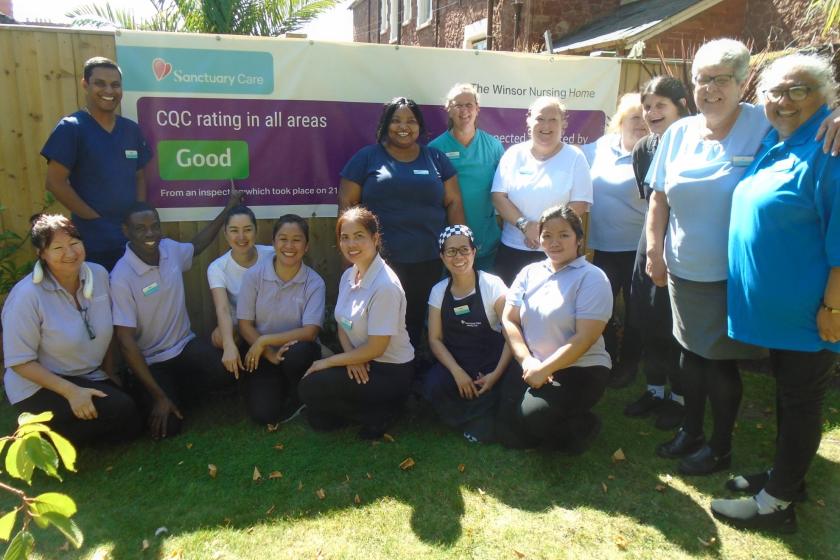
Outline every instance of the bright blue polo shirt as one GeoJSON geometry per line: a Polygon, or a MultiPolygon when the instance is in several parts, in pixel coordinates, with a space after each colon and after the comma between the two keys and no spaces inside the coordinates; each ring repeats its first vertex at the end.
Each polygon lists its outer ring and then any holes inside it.
{"type": "Polygon", "coordinates": [[[78,195],[103,217],[95,220],[84,220],[73,214],[73,220],[81,234],[88,252],[101,252],[121,249],[127,243],[120,228],[124,214],[136,199],[136,173],[144,167],[152,157],[151,151],[142,135],[137,123],[117,115],[113,131],[108,132],[85,111],[79,111],[61,119],[45,143],[41,153],[48,161],[55,160],[70,170],[69,181],[78,195]]]}
{"type": "Polygon", "coordinates": [[[497,166],[504,152],[504,148],[498,139],[482,130],[477,129],[474,138],[467,147],[462,144],[448,130],[430,142],[429,146],[439,149],[447,156],[457,172],[467,224],[472,229],[478,249],[478,257],[495,254],[500,238],[500,231],[495,214],[495,209],[491,201],[490,191],[497,166]]]}
{"type": "Polygon", "coordinates": [[[840,353],[840,343],[828,343],[819,338],[816,317],[831,267],[840,267],[840,160],[822,153],[822,143],[814,140],[819,125],[829,114],[828,107],[824,106],[785,140],[781,141],[774,129],[766,136],[754,162],[734,192],[731,213],[729,247],[728,316],[729,336],[738,340],[775,349],[806,351],[830,350],[840,353]]]}

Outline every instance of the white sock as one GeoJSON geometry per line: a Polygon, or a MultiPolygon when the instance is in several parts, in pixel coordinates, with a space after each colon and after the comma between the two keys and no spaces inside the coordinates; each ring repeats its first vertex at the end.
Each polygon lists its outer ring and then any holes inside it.
{"type": "Polygon", "coordinates": [[[670,394],[670,399],[674,401],[683,406],[684,406],[684,397],[680,395],[675,393],[672,391],[670,394]]]}
{"type": "Polygon", "coordinates": [[[653,397],[663,399],[665,395],[665,387],[662,385],[647,385],[647,391],[653,394],[653,397]]]}
{"type": "MultiPolygon", "coordinates": [[[[744,477],[738,474],[733,480],[734,486],[740,490],[746,490],[749,486],[749,481],[744,477]]],[[[772,469],[767,471],[768,477],[772,469]]]]}
{"type": "Polygon", "coordinates": [[[758,507],[758,513],[763,515],[773,513],[774,511],[786,509],[792,502],[780,500],[767,493],[763,488],[755,497],[755,501],[758,507]]]}
{"type": "Polygon", "coordinates": [[[750,498],[730,499],[720,499],[712,500],[711,505],[711,509],[728,517],[742,520],[754,517],[758,512],[758,505],[755,498],[751,497],[750,498]]]}

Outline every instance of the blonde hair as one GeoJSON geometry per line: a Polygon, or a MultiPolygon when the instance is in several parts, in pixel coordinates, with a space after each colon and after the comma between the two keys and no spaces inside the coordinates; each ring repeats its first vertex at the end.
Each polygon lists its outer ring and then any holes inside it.
{"type": "Polygon", "coordinates": [[[557,97],[545,96],[541,96],[534,100],[528,108],[527,119],[530,121],[534,114],[545,107],[554,106],[565,118],[567,111],[566,106],[557,97]]]}
{"type": "MultiPolygon", "coordinates": [[[[480,106],[479,95],[473,84],[467,83],[457,83],[448,91],[444,100],[444,109],[448,112],[452,103],[454,102],[455,97],[463,93],[471,94],[474,98],[476,106],[480,106]]],[[[454,126],[454,122],[451,117],[448,117],[447,127],[450,131],[454,126]]]]}
{"type": "Polygon", "coordinates": [[[641,112],[642,108],[641,94],[637,93],[626,93],[620,97],[616,111],[610,120],[607,129],[607,133],[619,133],[622,122],[630,113],[637,110],[641,112]]]}

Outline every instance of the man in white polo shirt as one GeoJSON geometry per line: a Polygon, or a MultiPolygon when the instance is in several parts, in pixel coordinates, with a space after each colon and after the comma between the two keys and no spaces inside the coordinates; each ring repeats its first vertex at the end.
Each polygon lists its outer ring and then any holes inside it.
{"type": "Polygon", "coordinates": [[[185,293],[182,274],[191,268],[193,257],[201,252],[213,241],[222,225],[227,211],[239,202],[243,194],[234,189],[227,205],[220,214],[187,244],[162,237],[160,220],[156,209],[143,202],[134,203],[125,216],[123,231],[129,241],[124,255],[116,264],[111,274],[113,319],[115,330],[128,366],[145,390],[141,395],[152,436],[157,438],[178,434],[184,416],[180,410],[183,403],[194,399],[200,393],[232,383],[235,379],[226,372],[222,365],[220,352],[192,332],[185,302],[185,293]]]}

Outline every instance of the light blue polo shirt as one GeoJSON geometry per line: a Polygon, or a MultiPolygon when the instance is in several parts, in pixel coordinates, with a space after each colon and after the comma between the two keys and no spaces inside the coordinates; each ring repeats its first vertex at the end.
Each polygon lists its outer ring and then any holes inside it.
{"type": "Polygon", "coordinates": [[[728,274],[727,261],[728,230],[732,196],[735,187],[752,161],[769,126],[762,107],[741,102],[739,115],[730,133],[722,140],[705,140],[700,136],[704,121],[701,116],[692,116],[681,119],[669,127],[661,139],[646,179],[653,189],[666,194],[670,212],[665,247],[665,258],[669,272],[680,278],[700,282],[713,282],[725,280],[728,274]]]}
{"type": "Polygon", "coordinates": [[[816,318],[831,268],[840,266],[840,159],[822,153],[822,143],[814,140],[819,125],[829,114],[828,106],[824,106],[788,138],[780,142],[777,131],[773,130],[766,136],[755,161],[735,190],[733,197],[729,241],[728,319],[729,336],[737,340],[776,349],[813,352],[825,349],[840,353],[840,343],[829,343],[820,339],[816,323],[816,318]]]}
{"type": "Polygon", "coordinates": [[[309,325],[322,326],[325,306],[325,282],[316,272],[303,263],[296,275],[288,281],[284,281],[278,277],[274,267],[274,258],[265,258],[249,269],[244,275],[240,288],[236,314],[238,319],[253,321],[256,331],[261,334],[278,334],[309,325]]]}
{"type": "Polygon", "coordinates": [[[467,224],[472,229],[478,249],[478,257],[494,254],[497,248],[501,233],[496,218],[495,209],[491,201],[490,189],[497,166],[504,152],[504,148],[498,139],[478,128],[474,137],[468,146],[464,146],[448,130],[427,144],[445,153],[457,172],[467,224]]]}
{"type": "Polygon", "coordinates": [[[595,250],[614,252],[636,251],[644,224],[647,207],[646,201],[640,197],[632,165],[632,153],[621,149],[621,134],[608,134],[592,143],[580,146],[589,164],[593,190],[593,201],[590,212],[588,245],[595,250]]]}
{"type": "MultiPolygon", "coordinates": [[[[609,280],[604,272],[581,256],[556,272],[548,259],[528,265],[520,271],[507,294],[506,303],[520,308],[520,320],[525,341],[532,355],[539,360],[545,360],[576,334],[576,319],[591,319],[607,322],[612,315],[613,299],[609,280]]],[[[602,335],[572,366],[582,367],[597,366],[611,367],[611,361],[605,347],[602,335]]]]}
{"type": "Polygon", "coordinates": [[[147,364],[159,363],[178,356],[190,340],[196,336],[192,331],[186,306],[183,273],[191,268],[194,246],[190,243],[181,243],[164,237],[159,244],[160,257],[158,266],[147,265],[126,245],[125,253],[116,264],[111,273],[112,305],[114,326],[134,327],[138,346],[147,364]]]}

